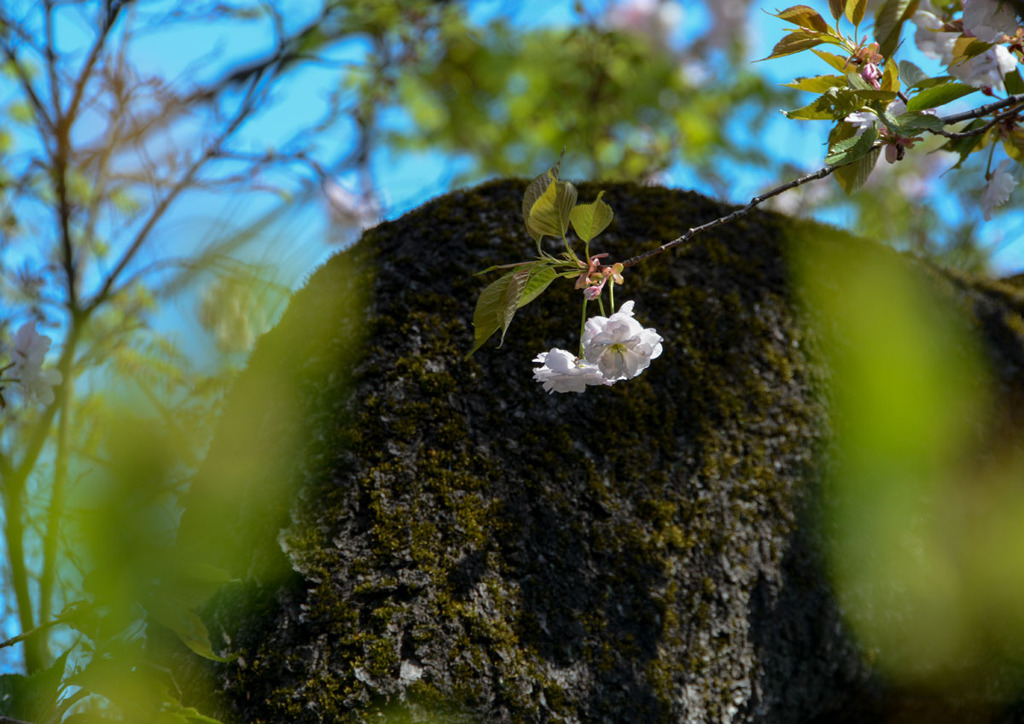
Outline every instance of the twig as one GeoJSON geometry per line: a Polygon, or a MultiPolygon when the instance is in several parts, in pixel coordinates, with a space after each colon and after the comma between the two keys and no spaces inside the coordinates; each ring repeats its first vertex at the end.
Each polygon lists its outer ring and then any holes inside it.
{"type": "MultiPolygon", "coordinates": [[[[792,189],[813,181],[825,178],[844,166],[859,160],[859,158],[844,164],[824,167],[816,171],[771,189],[763,194],[754,197],[744,206],[728,214],[696,227],[691,228],[682,235],[657,247],[630,258],[622,262],[624,268],[632,267],[650,257],[685,243],[698,234],[735,220],[747,214],[766,200],[792,189]]],[[[872,147],[869,154],[882,147],[882,142],[876,142],[872,147]]]]}
{"type": "MultiPolygon", "coordinates": [[[[746,205],[726,215],[699,226],[688,229],[684,234],[655,248],[639,254],[621,262],[624,268],[629,268],[653,256],[685,243],[700,233],[730,222],[744,216],[765,201],[784,192],[815,180],[819,180],[827,177],[846,164],[828,166],[779,186],[751,199],[746,205]]],[[[948,125],[985,116],[992,112],[1007,108],[1011,109],[995,117],[992,122],[981,128],[959,134],[950,132],[939,134],[951,138],[961,138],[981,133],[1019,110],[1018,106],[1024,106],[1024,94],[1019,94],[964,112],[940,118],[944,125],[948,125]]],[[[881,147],[882,143],[876,142],[872,147],[871,153],[881,147]]]]}

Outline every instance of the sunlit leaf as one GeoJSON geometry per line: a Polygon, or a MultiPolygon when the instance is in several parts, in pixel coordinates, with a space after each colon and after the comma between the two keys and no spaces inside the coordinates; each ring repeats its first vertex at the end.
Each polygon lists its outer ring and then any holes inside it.
{"type": "Polygon", "coordinates": [[[825,20],[813,9],[805,5],[798,5],[786,9],[778,13],[772,15],[785,21],[810,30],[829,33],[831,29],[825,20]]]}
{"type": "Polygon", "coordinates": [[[831,166],[839,166],[851,163],[870,152],[874,143],[878,136],[878,132],[875,126],[867,129],[860,135],[841,140],[832,146],[828,154],[825,158],[825,163],[831,166]]]}
{"type": "Polygon", "coordinates": [[[577,196],[577,191],[571,183],[563,181],[557,181],[548,185],[546,189],[530,208],[527,224],[528,229],[535,234],[552,236],[558,238],[563,237],[568,229],[570,221],[570,213],[576,202],[577,196]]]}
{"type": "Polygon", "coordinates": [[[890,62],[886,64],[880,84],[881,90],[895,93],[900,90],[900,84],[898,67],[895,62],[890,62]]]}
{"type": "Polygon", "coordinates": [[[799,90],[817,93],[826,93],[830,88],[837,87],[847,87],[847,79],[845,75],[820,75],[822,76],[799,78],[790,83],[782,84],[785,86],[799,90]]]}
{"type": "Polygon", "coordinates": [[[847,58],[833,53],[816,49],[813,49],[812,52],[835,69],[845,74],[847,71],[849,66],[847,58]]]}
{"type": "Polygon", "coordinates": [[[826,42],[832,42],[827,35],[802,31],[791,31],[780,40],[774,47],[771,54],[762,60],[767,60],[782,57],[815,47],[826,42]]]}
{"type": "Polygon", "coordinates": [[[601,191],[593,203],[576,205],[570,212],[570,219],[574,230],[579,238],[585,242],[588,242],[607,228],[614,216],[612,209],[601,198],[605,192],[601,191]]]}
{"type": "Polygon", "coordinates": [[[980,90],[971,86],[961,83],[948,83],[923,90],[912,98],[907,105],[908,111],[919,111],[938,107],[980,90]]]}
{"type": "Polygon", "coordinates": [[[856,26],[859,26],[865,14],[867,6],[867,0],[846,0],[844,9],[847,19],[856,26]]]}
{"type": "Polygon", "coordinates": [[[875,15],[874,37],[880,48],[879,53],[889,59],[898,46],[903,26],[916,10],[918,5],[918,0],[886,0],[879,8],[875,15]]]}
{"type": "Polygon", "coordinates": [[[844,9],[844,0],[829,0],[829,9],[834,19],[837,20],[843,15],[844,9]]]}

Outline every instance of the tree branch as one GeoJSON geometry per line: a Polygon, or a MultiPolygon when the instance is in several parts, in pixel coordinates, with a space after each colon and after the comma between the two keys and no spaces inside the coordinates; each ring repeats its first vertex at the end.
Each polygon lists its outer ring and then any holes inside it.
{"type": "MultiPolygon", "coordinates": [[[[701,233],[730,222],[748,214],[755,208],[765,201],[784,192],[813,181],[825,178],[849,163],[856,162],[859,158],[845,164],[841,164],[834,166],[826,166],[816,171],[771,189],[763,194],[753,197],[746,205],[735,210],[729,214],[688,230],[682,235],[653,249],[647,251],[621,262],[624,268],[629,268],[653,256],[685,243],[701,233]]],[[[882,147],[881,142],[876,142],[872,147],[869,153],[882,147]]]]}

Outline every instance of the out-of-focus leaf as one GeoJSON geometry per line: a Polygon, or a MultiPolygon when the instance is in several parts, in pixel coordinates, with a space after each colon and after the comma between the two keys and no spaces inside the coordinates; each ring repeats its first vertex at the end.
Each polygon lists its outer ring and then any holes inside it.
{"type": "Polygon", "coordinates": [[[867,0],[846,0],[844,9],[847,19],[856,26],[859,26],[865,14],[867,6],[867,0]]]}
{"type": "Polygon", "coordinates": [[[890,58],[898,46],[903,26],[916,10],[918,5],[918,0],[886,0],[878,9],[875,15],[874,39],[879,43],[879,51],[886,59],[890,58]]]}
{"type": "Polygon", "coordinates": [[[929,78],[918,66],[911,62],[905,60],[899,62],[899,66],[900,76],[908,87],[912,88],[917,87],[917,84],[929,78]]]}
{"type": "Polygon", "coordinates": [[[65,651],[49,668],[37,671],[30,675],[12,674],[0,675],[0,715],[24,721],[43,724],[56,721],[57,701],[66,662],[69,652],[65,651]]]}
{"type": "Polygon", "coordinates": [[[895,62],[890,62],[886,64],[880,84],[881,90],[896,93],[900,90],[900,83],[898,67],[895,62]]]}
{"type": "Polygon", "coordinates": [[[844,14],[844,0],[829,0],[829,9],[834,19],[837,20],[844,14]]]}

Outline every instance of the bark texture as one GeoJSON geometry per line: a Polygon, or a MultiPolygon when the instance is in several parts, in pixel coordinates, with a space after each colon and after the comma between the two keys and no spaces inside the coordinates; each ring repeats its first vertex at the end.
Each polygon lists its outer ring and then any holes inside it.
{"type": "MultiPolygon", "coordinates": [[[[500,350],[488,345],[467,362],[474,304],[485,280],[472,274],[489,266],[529,258],[534,251],[519,214],[524,182],[510,180],[452,193],[370,231],[314,274],[275,329],[260,341],[234,392],[183,522],[182,545],[203,550],[244,580],[220,593],[206,611],[216,649],[239,657],[213,668],[220,715],[244,723],[363,721],[381,713],[404,720],[514,722],[752,722],[867,721],[899,711],[901,705],[871,674],[843,629],[818,556],[813,523],[829,423],[814,346],[790,293],[785,251],[795,228],[835,237],[829,243],[855,243],[836,233],[760,212],[630,271],[616,301],[635,299],[637,318],[663,335],[665,352],[636,380],[579,394],[547,395],[531,378],[531,360],[539,351],[578,344],[579,294],[565,281],[517,315],[500,350]]],[[[723,207],[696,194],[623,184],[603,187],[617,218],[594,247],[620,260],[724,213],[723,207]]],[[[1004,397],[1017,400],[1023,360],[1016,292],[928,272],[975,311],[989,343],[1004,397]]],[[[599,188],[582,184],[579,199],[592,200],[599,188]]]]}

